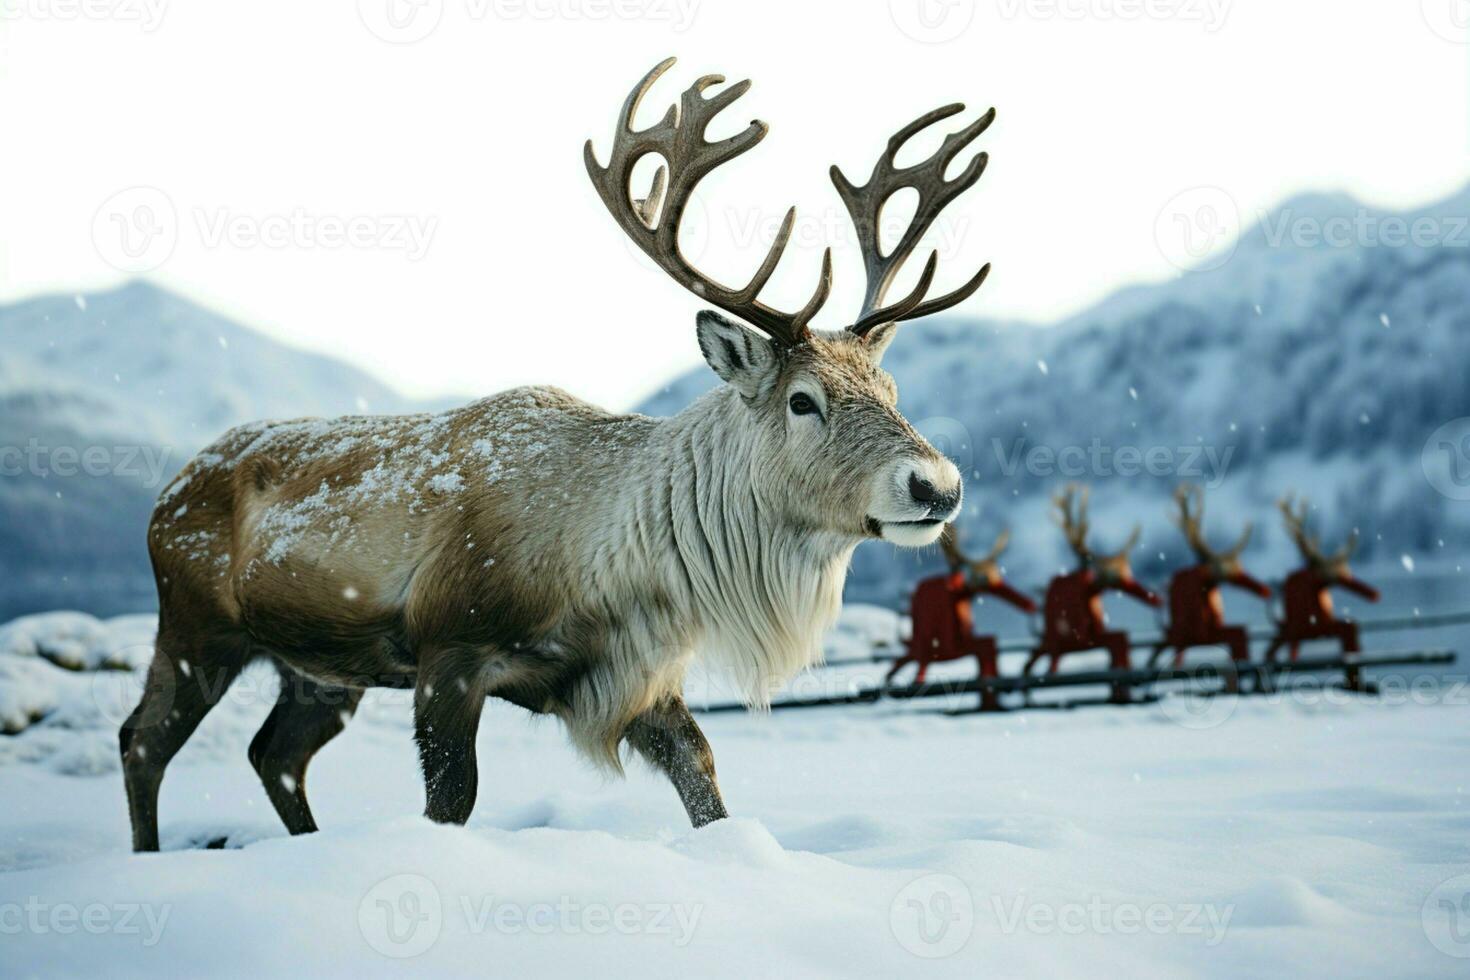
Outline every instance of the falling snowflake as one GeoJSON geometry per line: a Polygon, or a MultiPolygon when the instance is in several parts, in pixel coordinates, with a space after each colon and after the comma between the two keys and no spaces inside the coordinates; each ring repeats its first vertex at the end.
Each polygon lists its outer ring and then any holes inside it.
{"type": "Polygon", "coordinates": [[[1385,313],[1380,313],[1379,318],[1380,323],[1385,328],[1390,328],[1390,317],[1385,313]]]}
{"type": "Polygon", "coordinates": [[[1411,573],[1415,571],[1415,563],[1413,558],[1408,554],[1402,554],[1400,560],[1401,564],[1404,569],[1411,573]]]}
{"type": "Polygon", "coordinates": [[[1038,368],[1043,375],[1049,375],[1049,369],[1047,363],[1044,359],[1038,359],[1036,363],[1038,368]]]}

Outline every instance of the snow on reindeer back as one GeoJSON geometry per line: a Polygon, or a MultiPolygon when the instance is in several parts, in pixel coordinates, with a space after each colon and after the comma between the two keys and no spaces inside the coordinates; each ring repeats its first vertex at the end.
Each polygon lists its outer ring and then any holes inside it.
{"type": "MultiPolygon", "coordinates": [[[[251,459],[266,460],[294,478],[323,473],[314,491],[267,503],[255,521],[254,530],[265,560],[279,565],[310,536],[314,547],[329,549],[357,545],[362,513],[396,507],[410,518],[447,502],[462,506],[461,496],[469,487],[486,487],[501,482],[553,450],[546,431],[562,418],[566,396],[551,389],[523,388],[442,413],[393,416],[366,416],[251,423],[236,427],[198,456],[194,472],[183,473],[161,496],[168,505],[201,473],[234,466],[251,459]]],[[[197,530],[166,541],[164,548],[203,547],[188,554],[194,560],[218,559],[197,530]]],[[[174,521],[187,515],[186,504],[172,513],[174,521]]]]}

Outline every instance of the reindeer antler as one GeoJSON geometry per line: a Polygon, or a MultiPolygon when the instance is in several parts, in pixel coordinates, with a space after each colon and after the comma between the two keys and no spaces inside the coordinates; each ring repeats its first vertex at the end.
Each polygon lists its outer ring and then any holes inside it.
{"type": "Polygon", "coordinates": [[[829,174],[854,223],[865,263],[866,291],[859,319],[847,330],[861,337],[882,323],[915,319],[952,307],[975,293],[991,270],[988,263],[960,288],[931,300],[924,300],[937,268],[938,251],[932,252],[914,289],[903,299],[886,307],[882,305],[887,292],[900,269],[944,207],[979,179],[988,162],[988,153],[978,153],[958,176],[946,181],[944,171],[958,153],[991,125],[996,115],[993,108],[965,128],[948,135],[937,152],[921,163],[902,168],[896,167],[896,155],[909,139],[934,123],[963,111],[964,104],[955,103],[930,111],[898,131],[890,140],[865,185],[854,186],[834,164],[829,174]],[[899,190],[912,187],[920,195],[915,214],[891,254],[884,256],[880,246],[880,218],[885,203],[899,190]]]}
{"type": "Polygon", "coordinates": [[[1247,522],[1244,527],[1241,535],[1234,546],[1225,553],[1223,557],[1227,559],[1237,559],[1243,553],[1251,538],[1253,531],[1253,523],[1247,522]]]}
{"type": "Polygon", "coordinates": [[[1190,484],[1181,484],[1174,489],[1174,498],[1178,511],[1175,519],[1189,546],[1201,561],[1211,561],[1217,557],[1205,541],[1202,534],[1203,492],[1198,486],[1190,484]]]}
{"type": "Polygon", "coordinates": [[[965,564],[967,560],[958,547],[958,541],[959,531],[957,525],[950,523],[945,525],[940,537],[941,548],[951,568],[957,568],[965,564]]]}
{"type": "Polygon", "coordinates": [[[1178,510],[1175,520],[1183,533],[1191,549],[1201,562],[1229,561],[1238,558],[1249,542],[1254,525],[1247,523],[1240,537],[1232,548],[1222,553],[1212,549],[1203,535],[1203,512],[1204,508],[1203,489],[1196,484],[1181,484],[1175,488],[1174,497],[1178,510]]]}
{"type": "MultiPolygon", "coordinates": [[[[769,128],[757,119],[739,134],[717,142],[705,141],[704,134],[713,118],[747,91],[751,82],[743,80],[706,99],[702,92],[725,79],[720,74],[699,77],[657,124],[640,131],[632,127],[633,116],[650,86],[676,62],[670,57],[650,70],[624,101],[608,165],[598,164],[590,139],[583,148],[587,172],[604,204],[628,236],[673,279],[707,301],[751,323],[784,347],[798,346],[810,336],[810,321],[825,303],[831,289],[831,249],[825,249],[818,284],[807,305],[790,314],[762,304],[757,297],[775,271],[795,223],[795,207],[789,209],[764,260],[744,287],[733,290],[698,272],[681,253],[678,241],[679,226],[695,185],[713,169],[748,151],[763,139],[769,128]],[[630,197],[630,180],[636,163],[651,152],[664,158],[644,197],[630,197]]],[[[881,306],[894,277],[943,208],[980,178],[989,156],[980,152],[956,178],[945,180],[944,171],[953,158],[993,122],[995,109],[946,138],[938,151],[924,162],[900,169],[895,163],[897,152],[918,132],[965,109],[958,102],[926,113],[890,138],[866,185],[854,186],[834,164],[830,175],[856,227],[867,276],[865,297],[858,320],[846,330],[862,338],[881,323],[913,319],[952,307],[975,292],[990,272],[988,263],[960,288],[934,299],[925,300],[937,266],[937,252],[932,253],[915,288],[900,302],[881,306]],[[884,256],[879,244],[879,220],[885,201],[904,187],[916,190],[920,198],[914,217],[892,253],[884,256]]]]}
{"type": "Polygon", "coordinates": [[[1318,539],[1307,530],[1306,523],[1309,507],[1308,501],[1304,498],[1300,500],[1300,506],[1293,512],[1293,495],[1287,495],[1277,502],[1282,513],[1287,532],[1296,544],[1303,557],[1309,561],[1315,562],[1323,560],[1318,539]]]}
{"type": "Polygon", "coordinates": [[[1089,526],[1087,516],[1089,488],[1075,484],[1068,484],[1052,499],[1057,511],[1054,516],[1076,557],[1085,564],[1092,561],[1093,555],[1087,544],[1089,526]]]}
{"type": "Polygon", "coordinates": [[[1010,540],[1011,533],[1009,528],[1004,528],[997,537],[990,551],[981,562],[992,562],[998,560],[1007,548],[1010,540]]]}
{"type": "Polygon", "coordinates": [[[1141,539],[1142,529],[1140,524],[1135,524],[1129,535],[1120,549],[1106,558],[1115,558],[1124,556],[1133,550],[1137,545],[1141,539]]]}
{"type": "Polygon", "coordinates": [[[783,346],[797,346],[809,336],[809,322],[826,301],[831,286],[831,250],[825,250],[818,285],[807,304],[792,314],[763,305],[757,297],[777,267],[795,222],[795,207],[788,210],[769,252],[747,284],[738,290],[729,288],[700,273],[683,256],[678,243],[679,226],[695,185],[710,171],[753,148],[769,132],[766,124],[754,119],[743,132],[718,142],[705,141],[705,132],[712,119],[749,89],[749,80],[739,82],[706,99],[702,92],[725,79],[720,75],[705,75],[694,82],[657,124],[638,132],[631,123],[641,101],[654,82],[676,62],[670,57],[651,69],[626,98],[621,112],[608,165],[604,167],[597,162],[590,139],[583,148],[587,173],[608,210],[630,238],[676,281],[709,302],[749,322],[783,346]],[[629,195],[630,180],[636,162],[649,153],[660,155],[666,163],[657,170],[648,194],[635,202],[629,195]]]}

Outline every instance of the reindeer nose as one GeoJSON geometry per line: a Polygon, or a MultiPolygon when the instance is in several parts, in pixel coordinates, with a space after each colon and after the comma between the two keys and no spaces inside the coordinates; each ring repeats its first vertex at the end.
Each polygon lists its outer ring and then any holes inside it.
{"type": "Polygon", "coordinates": [[[931,482],[918,476],[918,473],[911,472],[909,476],[909,489],[912,497],[917,502],[929,504],[939,499],[940,494],[931,482]]]}
{"type": "Polygon", "coordinates": [[[959,489],[949,492],[940,491],[931,481],[911,471],[909,476],[908,487],[911,496],[915,502],[928,506],[931,512],[948,512],[958,505],[959,489]]]}

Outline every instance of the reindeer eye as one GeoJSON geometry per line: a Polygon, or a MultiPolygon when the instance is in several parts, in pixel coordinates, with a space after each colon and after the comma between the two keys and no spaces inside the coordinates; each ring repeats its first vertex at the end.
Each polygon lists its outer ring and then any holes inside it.
{"type": "Polygon", "coordinates": [[[789,400],[789,407],[794,415],[803,415],[818,413],[818,407],[810,396],[802,392],[792,394],[789,400]]]}

